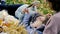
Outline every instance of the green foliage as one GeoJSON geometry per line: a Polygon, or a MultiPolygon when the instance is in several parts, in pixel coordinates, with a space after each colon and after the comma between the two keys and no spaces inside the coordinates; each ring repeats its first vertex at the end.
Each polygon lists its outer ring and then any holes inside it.
{"type": "MultiPolygon", "coordinates": [[[[38,10],[44,14],[45,15],[49,13],[52,14],[55,13],[49,8],[48,3],[47,3],[43,0],[37,0],[40,1],[40,7],[39,5],[38,10]]],[[[18,0],[6,0],[6,4],[30,4],[35,0],[26,0],[26,2],[21,0],[20,1],[18,0]]]]}

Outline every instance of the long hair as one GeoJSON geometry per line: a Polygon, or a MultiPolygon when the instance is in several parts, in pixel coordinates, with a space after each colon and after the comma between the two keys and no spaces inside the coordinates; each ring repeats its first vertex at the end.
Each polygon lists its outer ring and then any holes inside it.
{"type": "Polygon", "coordinates": [[[59,12],[60,10],[60,0],[46,0],[51,3],[52,7],[52,9],[56,11],[57,12],[59,12]]]}

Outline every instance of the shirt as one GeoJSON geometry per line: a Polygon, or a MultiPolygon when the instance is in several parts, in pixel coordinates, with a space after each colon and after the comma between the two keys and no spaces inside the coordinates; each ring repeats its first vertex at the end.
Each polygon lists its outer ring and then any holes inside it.
{"type": "Polygon", "coordinates": [[[60,34],[59,31],[60,33],[60,12],[51,17],[47,23],[43,32],[43,34],[60,34]]]}

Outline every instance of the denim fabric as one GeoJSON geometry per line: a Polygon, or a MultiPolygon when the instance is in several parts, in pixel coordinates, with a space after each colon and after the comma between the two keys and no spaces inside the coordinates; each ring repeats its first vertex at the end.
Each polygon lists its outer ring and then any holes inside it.
{"type": "Polygon", "coordinates": [[[30,17],[31,17],[32,15],[33,17],[36,12],[32,10],[28,9],[29,10],[29,14],[22,14],[22,12],[19,7],[18,9],[15,13],[16,16],[21,20],[22,20],[21,24],[22,23],[25,25],[26,29],[28,32],[28,34],[34,34],[34,32],[38,32],[36,33],[41,34],[43,33],[41,32],[36,29],[36,30],[33,28],[29,26],[28,25],[29,21],[28,23],[30,17]],[[18,12],[17,13],[17,11],[18,11],[18,12]],[[22,18],[24,19],[21,19],[22,18]]]}
{"type": "Polygon", "coordinates": [[[24,14],[24,19],[23,17],[22,23],[26,26],[28,26],[29,18],[32,16],[29,14],[24,14]]]}
{"type": "Polygon", "coordinates": [[[22,17],[24,16],[23,9],[24,9],[29,5],[25,4],[21,6],[15,11],[15,16],[18,18],[20,18],[18,19],[22,21],[22,17]]]}
{"type": "Polygon", "coordinates": [[[23,13],[22,15],[22,13],[18,11],[18,12],[15,13],[15,15],[21,22],[24,15],[23,13]]]}
{"type": "Polygon", "coordinates": [[[22,22],[24,23],[28,23],[29,17],[30,19],[30,14],[24,14],[24,18],[22,22]]]}
{"type": "Polygon", "coordinates": [[[15,12],[15,16],[23,23],[27,24],[29,20],[29,18],[35,14],[37,12],[31,11],[29,9],[29,14],[23,14],[19,9],[15,12]],[[24,18],[23,19],[23,17],[24,17],[24,18]]]}
{"type": "Polygon", "coordinates": [[[29,34],[34,34],[36,31],[38,34],[42,34],[42,32],[37,30],[38,29],[31,28],[33,27],[28,26],[26,29],[28,33],[29,34]]]}
{"type": "Polygon", "coordinates": [[[15,13],[15,16],[21,20],[21,18],[25,15],[23,14],[22,14],[20,9],[18,8],[15,13]]]}

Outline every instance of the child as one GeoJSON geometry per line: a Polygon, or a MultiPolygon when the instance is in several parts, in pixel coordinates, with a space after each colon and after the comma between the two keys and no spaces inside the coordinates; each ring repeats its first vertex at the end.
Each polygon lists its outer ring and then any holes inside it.
{"type": "Polygon", "coordinates": [[[26,21],[27,23],[31,15],[35,14],[36,12],[37,14],[36,10],[37,12],[37,8],[35,7],[38,3],[39,5],[39,2],[35,2],[33,3],[29,6],[30,5],[25,4],[21,6],[16,10],[15,15],[21,22],[24,21],[25,22],[26,21]],[[25,20],[23,20],[27,17],[25,16],[28,16],[27,21],[25,20]],[[28,14],[25,13],[26,11],[30,13],[29,14],[27,13],[28,14]],[[26,9],[28,10],[25,10],[26,9]],[[24,17],[25,17],[25,18],[24,19],[24,17]]]}
{"type": "Polygon", "coordinates": [[[40,26],[44,23],[42,23],[45,19],[45,17],[44,16],[41,16],[37,17],[35,22],[31,24],[31,26],[38,29],[40,27],[42,27],[40,26]]]}

